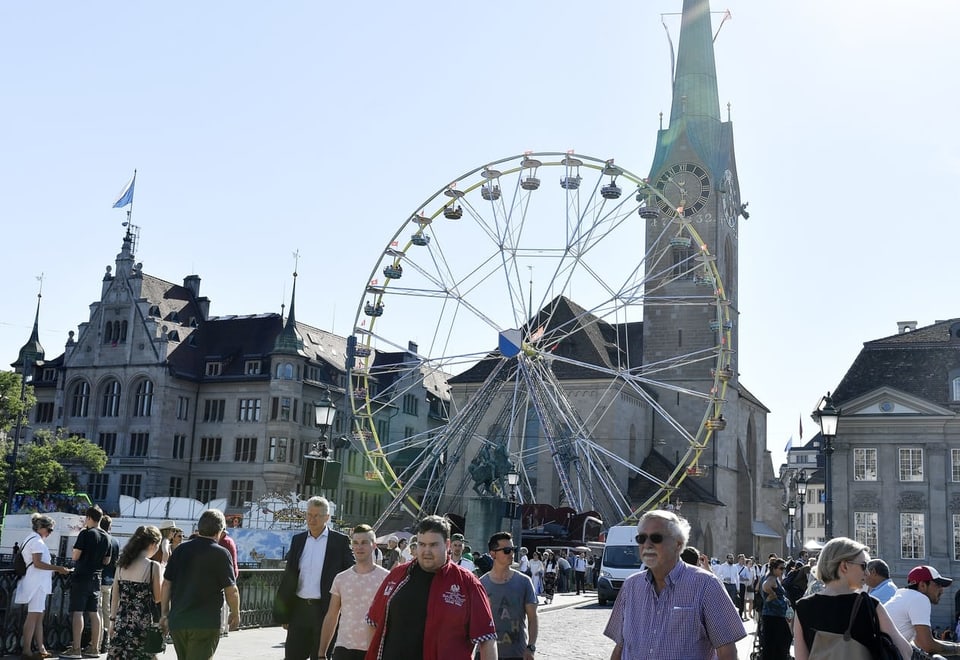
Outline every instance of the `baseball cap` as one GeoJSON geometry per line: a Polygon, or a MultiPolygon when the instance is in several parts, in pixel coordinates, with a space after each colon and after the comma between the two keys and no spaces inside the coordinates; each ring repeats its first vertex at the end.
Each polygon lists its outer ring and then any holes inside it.
{"type": "Polygon", "coordinates": [[[464,534],[456,533],[451,536],[451,541],[454,541],[465,542],[464,534]]]}
{"type": "Polygon", "coordinates": [[[908,574],[908,584],[917,584],[930,581],[936,582],[939,586],[946,587],[950,586],[953,582],[952,578],[942,576],[936,569],[931,566],[925,565],[914,567],[908,574]]]}

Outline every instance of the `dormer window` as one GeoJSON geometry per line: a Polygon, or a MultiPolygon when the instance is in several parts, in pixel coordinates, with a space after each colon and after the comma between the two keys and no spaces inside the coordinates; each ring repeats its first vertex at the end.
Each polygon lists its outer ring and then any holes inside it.
{"type": "Polygon", "coordinates": [[[210,361],[206,363],[206,372],[205,372],[207,376],[220,376],[222,371],[222,363],[218,361],[210,361]]]}
{"type": "Polygon", "coordinates": [[[158,318],[161,316],[161,311],[159,305],[151,305],[148,312],[148,316],[158,318]]]}
{"type": "Polygon", "coordinates": [[[44,368],[43,371],[42,380],[47,382],[52,381],[56,379],[56,370],[53,368],[44,368]]]}
{"type": "Polygon", "coordinates": [[[244,371],[246,375],[257,375],[261,373],[261,360],[245,360],[245,366],[244,371]]]}

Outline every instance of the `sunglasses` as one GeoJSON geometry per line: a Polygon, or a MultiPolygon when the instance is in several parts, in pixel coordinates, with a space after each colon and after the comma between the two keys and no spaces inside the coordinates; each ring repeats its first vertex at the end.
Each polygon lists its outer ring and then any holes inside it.
{"type": "Polygon", "coordinates": [[[654,544],[658,544],[662,543],[664,539],[664,535],[659,533],[655,533],[648,535],[644,533],[636,535],[635,540],[639,545],[645,544],[648,539],[654,544]]]}
{"type": "Polygon", "coordinates": [[[861,568],[865,573],[867,569],[867,563],[865,562],[855,562],[848,560],[846,560],[848,564],[849,564],[861,567],[861,568]]]}
{"type": "Polygon", "coordinates": [[[507,547],[492,549],[491,552],[502,552],[505,554],[511,554],[518,548],[509,546],[507,547]]]}

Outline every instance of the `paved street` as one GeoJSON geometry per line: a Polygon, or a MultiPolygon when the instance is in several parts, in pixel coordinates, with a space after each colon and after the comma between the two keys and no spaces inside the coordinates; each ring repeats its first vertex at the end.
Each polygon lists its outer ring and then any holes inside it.
{"type": "MultiPolygon", "coordinates": [[[[595,594],[576,596],[572,594],[558,594],[551,606],[542,606],[540,614],[540,631],[537,657],[551,660],[607,660],[613,647],[613,643],[602,635],[611,610],[611,606],[597,606],[595,594]]],[[[284,629],[277,627],[269,627],[235,632],[222,639],[216,655],[217,660],[279,660],[283,658],[284,629]]],[[[742,660],[748,660],[753,647],[755,625],[751,622],[746,624],[749,635],[738,644],[738,657],[742,660]]],[[[174,660],[175,655],[171,646],[159,659],[174,660]]],[[[20,656],[4,656],[1,660],[16,660],[20,656]]]]}

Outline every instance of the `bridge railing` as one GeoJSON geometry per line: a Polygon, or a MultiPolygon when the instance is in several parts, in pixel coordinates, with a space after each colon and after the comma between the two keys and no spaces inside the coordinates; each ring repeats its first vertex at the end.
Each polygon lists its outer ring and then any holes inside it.
{"type": "MultiPolygon", "coordinates": [[[[240,594],[241,612],[241,628],[264,627],[274,625],[272,613],[274,599],[284,571],[278,568],[241,568],[237,583],[240,594]]],[[[70,575],[54,574],[52,594],[48,597],[43,626],[46,646],[53,651],[68,648],[72,643],[72,630],[69,609],[70,575]]],[[[25,606],[13,603],[17,580],[11,568],[1,568],[0,573],[0,655],[14,655],[21,652],[20,643],[26,611],[25,606]]]]}

